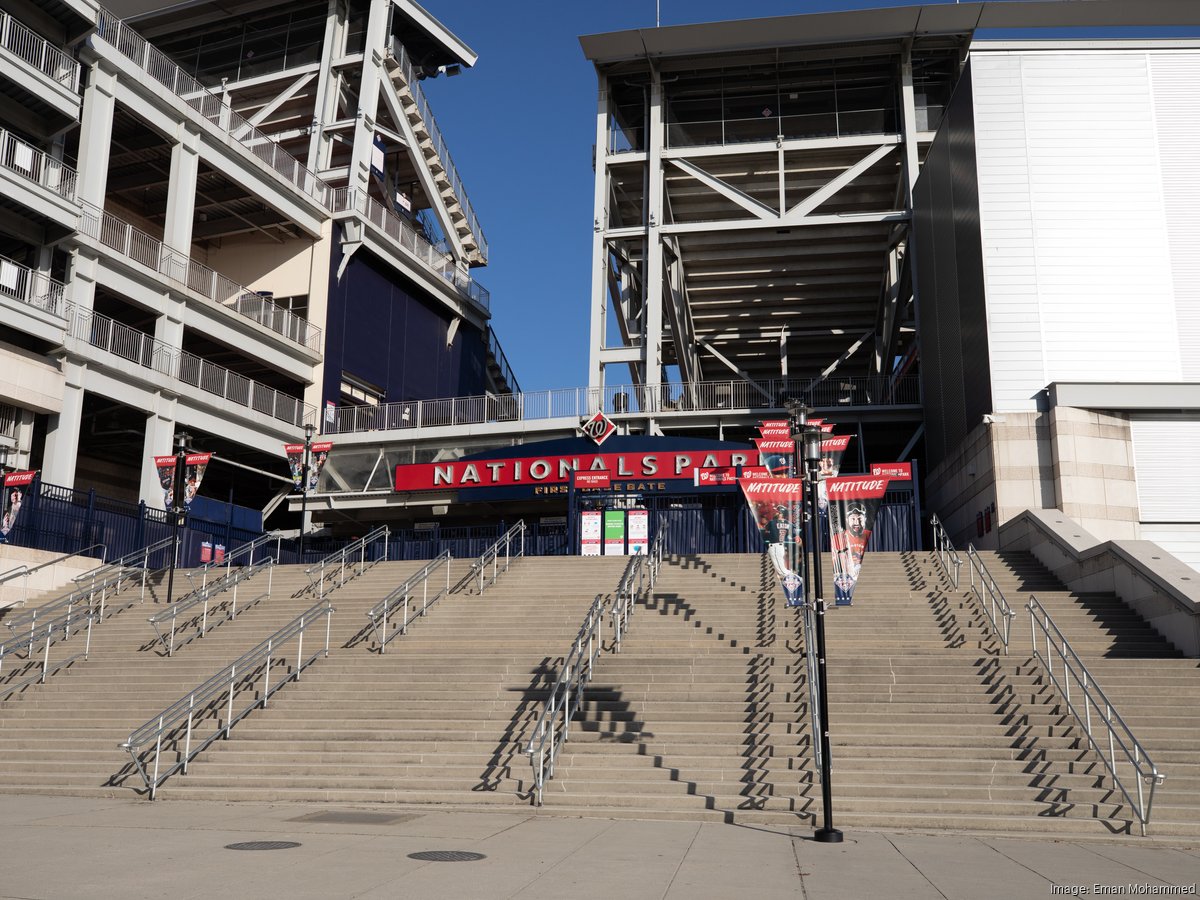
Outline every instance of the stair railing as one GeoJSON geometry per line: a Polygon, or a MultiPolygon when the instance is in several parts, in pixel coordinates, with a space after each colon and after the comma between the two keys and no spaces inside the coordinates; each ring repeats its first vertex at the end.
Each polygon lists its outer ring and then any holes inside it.
{"type": "MultiPolygon", "coordinates": [[[[602,594],[596,596],[566,657],[525,750],[530,759],[533,775],[532,799],[537,806],[542,806],[545,781],[553,777],[558,753],[569,738],[569,725],[584,699],[586,689],[593,677],[596,659],[604,648],[603,626],[608,599],[602,594]]],[[[636,599],[651,592],[657,580],[663,554],[664,532],[660,530],[647,555],[632,556],[621,578],[611,604],[613,637],[608,650],[619,653],[621,633],[628,628],[629,615],[636,599]]]]}
{"type": "Polygon", "coordinates": [[[472,583],[477,584],[477,593],[482,594],[486,588],[494,584],[500,575],[509,569],[512,559],[524,556],[526,528],[524,520],[520,520],[473,562],[469,571],[455,587],[454,591],[460,590],[472,583]],[[503,555],[503,564],[499,561],[503,555]]]}
{"type": "Polygon", "coordinates": [[[199,636],[203,637],[207,632],[210,599],[232,590],[231,605],[224,618],[228,621],[238,616],[238,584],[266,571],[268,575],[267,589],[243,604],[243,610],[271,596],[275,561],[274,557],[268,557],[256,564],[237,569],[208,585],[197,589],[159,612],[147,618],[168,656],[173,656],[177,626],[180,615],[201,606],[199,636]],[[159,626],[169,622],[166,632],[159,626]]]}
{"type": "Polygon", "coordinates": [[[993,630],[1002,642],[1004,654],[1008,656],[1012,622],[1015,614],[996,582],[988,570],[973,544],[969,544],[967,551],[971,590],[988,618],[993,630]]]}
{"type": "Polygon", "coordinates": [[[173,546],[173,538],[167,537],[146,546],[72,579],[77,584],[90,583],[94,592],[98,583],[109,581],[114,575],[129,574],[126,570],[132,570],[142,576],[142,588],[141,599],[144,599],[147,574],[152,571],[150,567],[150,559],[152,555],[173,546]]]}
{"type": "Polygon", "coordinates": [[[1043,668],[1076,720],[1084,728],[1090,748],[1100,757],[1113,780],[1137,817],[1143,837],[1150,821],[1155,791],[1165,778],[1152,761],[1140,741],[1136,738],[1046,610],[1033,594],[1026,607],[1030,613],[1033,657],[1043,668]],[[1130,769],[1136,785],[1136,799],[1132,796],[1118,767],[1130,769]],[[1144,786],[1149,786],[1149,797],[1145,796],[1144,786]]]}
{"type": "Polygon", "coordinates": [[[410,603],[419,588],[421,595],[421,609],[414,617],[426,615],[430,607],[446,594],[451,592],[451,555],[449,550],[445,550],[383,599],[366,614],[371,621],[380,653],[384,653],[389,642],[398,635],[406,635],[410,617],[410,603]],[[445,586],[431,598],[429,594],[431,577],[442,567],[445,571],[445,586]],[[389,633],[389,618],[394,618],[397,612],[401,612],[401,622],[389,633]]]}
{"type": "Polygon", "coordinates": [[[230,574],[234,561],[245,558],[244,564],[251,567],[255,565],[255,554],[267,544],[274,541],[276,546],[273,558],[277,562],[281,557],[281,548],[282,536],[275,532],[270,532],[242,545],[219,560],[214,560],[193,571],[185,572],[186,576],[194,589],[196,576],[201,578],[200,590],[207,587],[208,578],[216,569],[225,568],[225,573],[220,577],[225,578],[230,574]]]}
{"type": "Polygon", "coordinates": [[[65,561],[85,554],[97,549],[101,550],[101,566],[105,565],[104,560],[107,554],[107,546],[101,542],[77,551],[63,554],[50,560],[31,567],[26,564],[21,565],[0,575],[0,586],[18,578],[22,578],[22,596],[19,604],[24,606],[28,599],[28,580],[30,575],[44,569],[52,567],[65,561]]]}
{"type": "Polygon", "coordinates": [[[231,728],[257,708],[266,708],[269,698],[290,681],[298,681],[303,671],[318,658],[329,654],[332,606],[321,600],[248,652],[194,688],[135,730],[117,747],[127,750],[153,801],[160,785],[175,772],[187,773],[189,762],[219,738],[228,738],[231,728]],[[308,657],[303,656],[305,631],[322,620],[326,622],[324,646],[308,657]],[[294,662],[289,663],[285,649],[295,640],[294,662]],[[196,731],[207,727],[213,730],[202,737],[196,737],[196,731]],[[272,681],[275,668],[285,669],[272,681]],[[162,769],[164,752],[171,758],[162,769]],[[250,701],[238,700],[248,694],[250,701]]]}
{"type": "Polygon", "coordinates": [[[361,538],[327,556],[317,563],[306,569],[305,573],[309,580],[309,590],[315,590],[319,598],[323,600],[327,591],[327,585],[338,587],[345,585],[348,570],[351,578],[364,573],[382,559],[386,558],[387,540],[390,533],[388,526],[380,526],[361,538]],[[384,552],[372,560],[368,558],[368,546],[382,540],[384,547],[384,552]]]}
{"type": "Polygon", "coordinates": [[[5,658],[16,656],[23,647],[26,661],[33,659],[34,645],[41,640],[41,661],[35,674],[30,677],[11,684],[0,684],[0,700],[6,699],[13,694],[35,683],[44,683],[49,676],[81,658],[86,660],[89,655],[93,621],[97,618],[95,611],[90,609],[84,612],[67,610],[42,621],[31,634],[28,640],[23,635],[0,645],[0,672],[2,674],[5,658]],[[87,627],[86,637],[83,651],[50,664],[51,645],[69,640],[73,626],[78,627],[81,619],[86,621],[87,627]]]}
{"type": "Polygon", "coordinates": [[[961,566],[961,560],[950,539],[943,524],[935,513],[931,518],[931,525],[933,530],[934,554],[941,566],[943,572],[957,591],[960,581],[959,574],[961,566]]]}

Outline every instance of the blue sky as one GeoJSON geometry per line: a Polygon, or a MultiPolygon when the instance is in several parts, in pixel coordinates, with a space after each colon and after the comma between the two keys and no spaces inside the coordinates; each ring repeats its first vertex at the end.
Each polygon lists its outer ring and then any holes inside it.
{"type": "MultiPolygon", "coordinates": [[[[423,5],[478,53],[478,64],[460,76],[422,82],[490,245],[490,264],[474,273],[492,295],[493,324],[523,390],[573,387],[587,384],[589,282],[593,207],[592,151],[596,105],[595,76],[578,43],[578,35],[654,26],[655,0],[610,0],[600,3],[559,0],[424,0],[423,5]]],[[[663,26],[834,10],[914,5],[913,0],[751,0],[738,4],[708,0],[661,0],[663,26]]]]}

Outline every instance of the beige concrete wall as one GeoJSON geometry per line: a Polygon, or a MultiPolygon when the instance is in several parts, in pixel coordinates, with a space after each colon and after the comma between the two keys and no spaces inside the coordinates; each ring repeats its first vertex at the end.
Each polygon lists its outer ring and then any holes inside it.
{"type": "MultiPolygon", "coordinates": [[[[278,297],[312,295],[313,287],[310,283],[315,242],[308,238],[296,239],[282,243],[257,233],[239,235],[224,242],[224,246],[213,246],[208,249],[207,265],[252,290],[272,291],[278,297]]],[[[320,291],[327,292],[328,271],[327,267],[321,275],[320,291]]]]}
{"type": "Polygon", "coordinates": [[[1050,411],[1050,434],[1054,475],[1058,497],[1057,508],[1101,540],[1130,540],[1139,538],[1139,511],[1131,433],[1128,416],[1064,407],[1056,407],[1050,411]]]}
{"type": "MultiPolygon", "coordinates": [[[[66,593],[71,588],[71,579],[102,564],[99,558],[75,556],[39,570],[28,576],[28,597],[33,605],[48,594],[66,593]]],[[[0,544],[0,577],[15,572],[22,566],[32,568],[55,559],[61,555],[52,552],[0,544]]],[[[26,596],[25,579],[19,576],[0,584],[0,610],[13,606],[21,606],[26,596]]]]}
{"type": "MultiPolygon", "coordinates": [[[[989,428],[995,463],[997,487],[997,503],[995,528],[1027,509],[1055,508],[1058,496],[1050,444],[1051,432],[1050,415],[1040,412],[997,414],[989,428]]],[[[997,546],[994,530],[986,546],[993,549],[997,546]]]]}
{"type": "Polygon", "coordinates": [[[57,366],[47,362],[45,356],[7,344],[0,343],[0,399],[24,408],[45,413],[57,413],[61,411],[65,383],[63,374],[57,366]]]}

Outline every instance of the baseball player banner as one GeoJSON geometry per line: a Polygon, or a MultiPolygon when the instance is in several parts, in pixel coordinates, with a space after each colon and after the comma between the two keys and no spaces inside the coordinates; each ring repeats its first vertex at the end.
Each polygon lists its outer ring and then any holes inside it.
{"type": "Polygon", "coordinates": [[[3,478],[3,491],[2,514],[0,518],[0,535],[6,538],[15,526],[26,492],[36,476],[36,470],[7,472],[3,478]]]}
{"type": "MultiPolygon", "coordinates": [[[[297,490],[304,491],[304,454],[305,446],[302,442],[298,444],[285,444],[284,448],[294,486],[297,490]]],[[[333,443],[329,442],[311,443],[311,454],[309,466],[308,492],[315,491],[320,474],[326,462],[333,443]]]]}
{"type": "MultiPolygon", "coordinates": [[[[189,453],[184,456],[184,484],[183,507],[189,508],[201,485],[207,466],[211,459],[213,453],[189,453]]],[[[169,456],[155,456],[154,460],[164,494],[164,507],[169,510],[173,508],[176,464],[176,455],[169,456]]]]}
{"type": "Polygon", "coordinates": [[[828,515],[836,605],[850,605],[879,507],[887,489],[888,478],[868,475],[829,478],[825,482],[828,499],[828,515]]]}
{"type": "Polygon", "coordinates": [[[739,482],[763,539],[767,554],[778,577],[788,607],[801,606],[804,599],[804,585],[801,573],[803,558],[802,517],[804,485],[801,479],[777,478],[762,480],[742,478],[739,482]]]}

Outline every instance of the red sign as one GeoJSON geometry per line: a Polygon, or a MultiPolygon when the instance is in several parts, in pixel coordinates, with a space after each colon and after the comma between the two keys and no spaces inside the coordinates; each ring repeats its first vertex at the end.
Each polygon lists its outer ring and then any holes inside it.
{"type": "Polygon", "coordinates": [[[771,420],[760,423],[759,430],[762,437],[768,439],[774,440],[779,439],[788,439],[790,436],[790,428],[787,420],[771,420]]]}
{"type": "Polygon", "coordinates": [[[859,499],[882,498],[887,490],[888,479],[872,475],[859,475],[829,478],[824,482],[827,491],[828,497],[831,502],[844,499],[859,499]]]}
{"type": "Polygon", "coordinates": [[[794,443],[789,439],[782,440],[774,439],[758,439],[755,442],[760,452],[767,453],[778,453],[791,454],[794,450],[794,443]]]}
{"type": "Polygon", "coordinates": [[[401,492],[449,490],[524,485],[566,484],[572,473],[607,472],[611,478],[652,479],[656,480],[691,479],[694,468],[734,467],[748,465],[754,455],[752,451],[719,449],[660,452],[598,453],[566,456],[554,455],[499,459],[460,460],[426,464],[400,465],[395,468],[394,489],[401,492]]]}
{"type": "Polygon", "coordinates": [[[882,477],[897,480],[911,480],[912,475],[911,468],[911,463],[905,462],[896,462],[898,463],[875,464],[871,464],[870,469],[870,475],[877,477],[882,477]]]}
{"type": "Polygon", "coordinates": [[[606,471],[591,471],[587,472],[577,472],[575,475],[575,487],[584,489],[591,488],[607,488],[611,486],[611,474],[606,471]]]}
{"type": "Polygon", "coordinates": [[[580,427],[583,434],[590,438],[599,446],[617,430],[615,424],[604,415],[602,411],[597,411],[591,418],[581,423],[580,427]]]}

